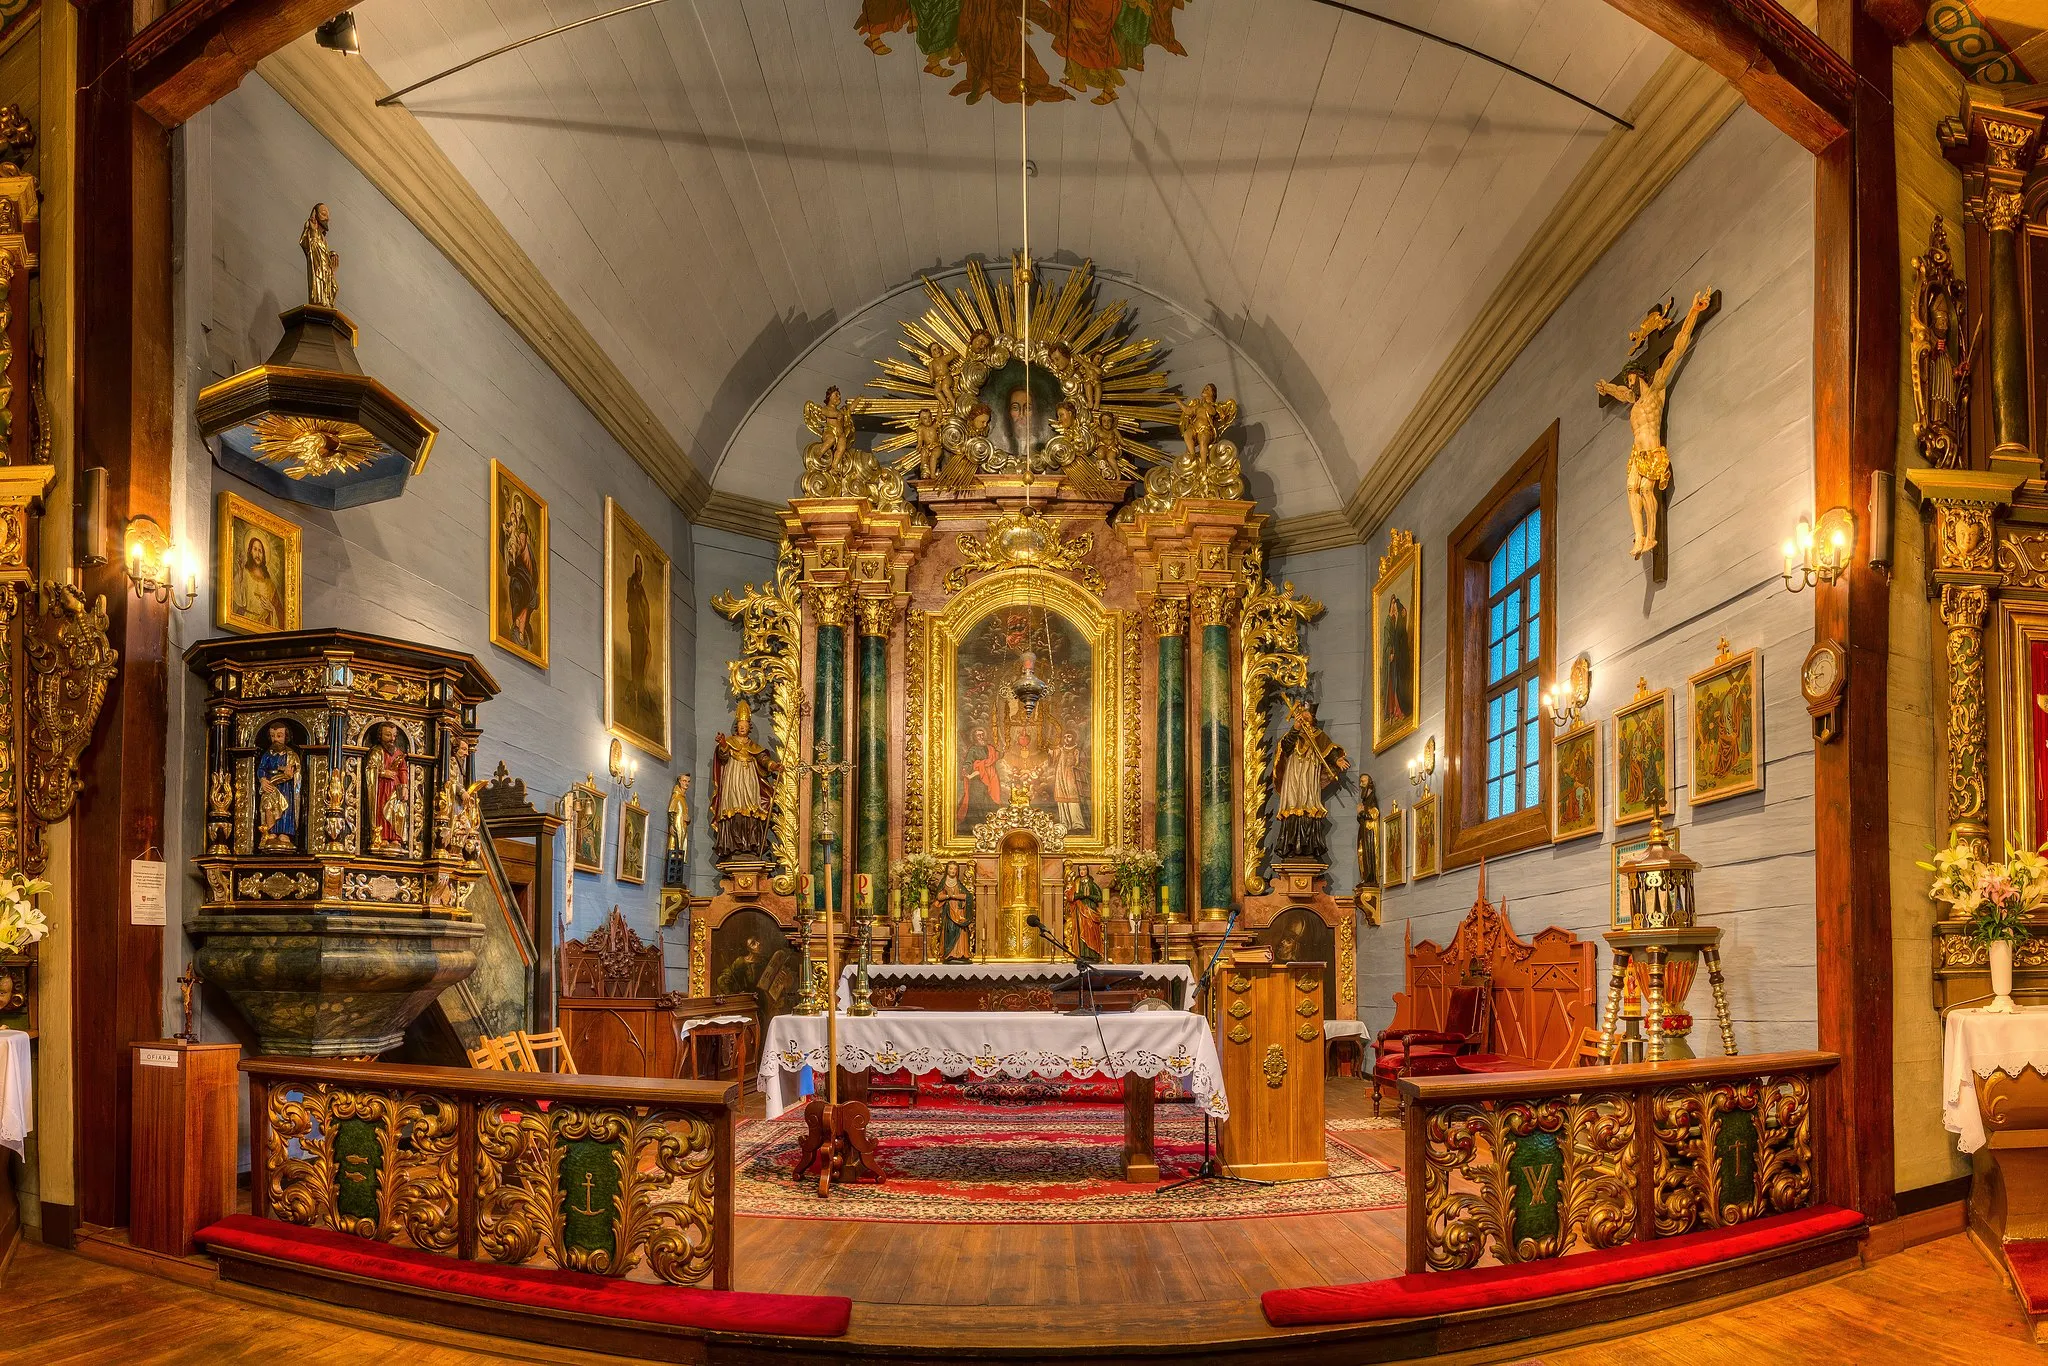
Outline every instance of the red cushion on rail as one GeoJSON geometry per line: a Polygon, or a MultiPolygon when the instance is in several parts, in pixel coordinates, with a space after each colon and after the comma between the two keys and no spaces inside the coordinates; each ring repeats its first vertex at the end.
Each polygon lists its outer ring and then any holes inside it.
{"type": "Polygon", "coordinates": [[[844,1297],[725,1291],[646,1283],[549,1268],[508,1266],[395,1247],[346,1234],[238,1214],[228,1216],[198,1232],[197,1240],[217,1250],[263,1257],[408,1288],[608,1318],[711,1331],[833,1338],[847,1331],[852,1301],[844,1297]]]}
{"type": "Polygon", "coordinates": [[[1862,1214],[1828,1204],[1724,1228],[1523,1264],[1487,1266],[1458,1271],[1413,1274],[1358,1284],[1267,1291],[1261,1298],[1265,1315],[1273,1326],[1301,1326],[1420,1317],[1507,1306],[1700,1268],[1858,1227],[1864,1222],[1862,1214]]]}
{"type": "Polygon", "coordinates": [[[2048,1240],[2022,1240],[2004,1243],[2002,1250],[2029,1313],[2038,1314],[2048,1310],[2048,1240]]]}

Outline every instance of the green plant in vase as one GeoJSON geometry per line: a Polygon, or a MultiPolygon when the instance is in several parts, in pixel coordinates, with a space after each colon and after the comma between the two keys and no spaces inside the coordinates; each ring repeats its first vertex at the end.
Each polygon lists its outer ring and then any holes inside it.
{"type": "Polygon", "coordinates": [[[2008,844],[2002,861],[1980,859],[1969,845],[1959,844],[1937,852],[1933,862],[1918,865],[1936,875],[1930,890],[1931,898],[1949,908],[1949,918],[1962,920],[1970,940],[1985,946],[1994,1000],[1984,1009],[1992,1013],[2010,1013],[2018,1009],[2011,996],[2013,946],[2030,935],[2030,918],[2048,906],[2048,858],[2036,851],[2016,850],[2008,844]]]}

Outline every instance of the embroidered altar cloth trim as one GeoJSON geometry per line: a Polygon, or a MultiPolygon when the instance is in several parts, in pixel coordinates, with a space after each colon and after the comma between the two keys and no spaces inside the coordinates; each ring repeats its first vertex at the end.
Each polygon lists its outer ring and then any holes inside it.
{"type": "Polygon", "coordinates": [[[25,1140],[33,1125],[30,1048],[29,1036],[23,1031],[0,1028],[0,1146],[24,1156],[25,1140]]]}
{"type": "Polygon", "coordinates": [[[1984,1146],[1986,1140],[1974,1080],[1999,1070],[2015,1077],[2029,1065],[2048,1076],[2048,1008],[2038,1007],[1994,1015],[1979,1008],[1955,1009],[1948,1014],[1944,1028],[1943,1069],[1943,1124],[1958,1136],[1959,1150],[1967,1155],[1984,1146]]]}
{"type": "MultiPolygon", "coordinates": [[[[1228,1119],[1229,1111],[1214,1040],[1203,1017],[1182,1011],[1160,1010],[1073,1017],[1042,1012],[970,1012],[884,1011],[868,1017],[838,1016],[839,1066],[848,1072],[896,1071],[990,1078],[1154,1078],[1163,1074],[1188,1082],[1198,1102],[1216,1119],[1228,1119]]],[[[782,1015],[767,1026],[759,1081],[770,1119],[800,1105],[799,1076],[806,1066],[821,1078],[826,1065],[826,1017],[782,1015]]]]}
{"type": "MultiPolygon", "coordinates": [[[[884,980],[891,985],[906,983],[1009,982],[1048,977],[1063,981],[1076,973],[1072,963],[1064,960],[1043,962],[1016,962],[969,964],[873,964],[869,970],[871,981],[884,980]]],[[[1099,964],[1125,974],[1135,967],[1141,974],[1138,980],[1148,984],[1180,982],[1183,1002],[1193,1000],[1194,975],[1185,963],[1160,964],[1099,964]]],[[[842,969],[839,993],[841,1007],[851,1006],[850,989],[856,967],[848,965],[842,969]]]]}

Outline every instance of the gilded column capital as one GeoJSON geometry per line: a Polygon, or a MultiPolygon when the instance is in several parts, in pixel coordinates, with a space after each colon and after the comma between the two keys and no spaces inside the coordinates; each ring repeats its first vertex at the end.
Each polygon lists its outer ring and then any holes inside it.
{"type": "Polygon", "coordinates": [[[1147,607],[1154,635],[1161,637],[1185,636],[1188,627],[1189,603],[1185,597],[1156,595],[1147,607]]]}
{"type": "Polygon", "coordinates": [[[867,636],[888,636],[892,631],[898,616],[896,601],[889,597],[862,597],[857,600],[858,625],[860,634],[867,636]]]}
{"type": "Polygon", "coordinates": [[[806,584],[804,591],[811,604],[814,619],[819,626],[844,628],[848,623],[853,601],[853,590],[850,585],[842,583],[816,584],[806,584]]]}
{"type": "Polygon", "coordinates": [[[1233,585],[1201,585],[1192,590],[1193,605],[1197,624],[1204,627],[1229,625],[1233,618],[1237,603],[1237,591],[1233,585]]]}
{"type": "Polygon", "coordinates": [[[2036,123],[1992,115],[1980,111],[1979,120],[1984,135],[1987,154],[1987,169],[2015,174],[2023,174],[2025,154],[2037,132],[2036,123]]]}
{"type": "Polygon", "coordinates": [[[1982,213],[1989,229],[1995,232],[2013,232],[2022,218],[2022,196],[2018,190],[1995,189],[1986,191],[1982,201],[1982,213]]]}
{"type": "Polygon", "coordinates": [[[1988,610],[1989,596],[1988,589],[1982,585],[1950,583],[1942,586],[1940,604],[1942,620],[1952,631],[1966,631],[1981,632],[1988,610]]]}

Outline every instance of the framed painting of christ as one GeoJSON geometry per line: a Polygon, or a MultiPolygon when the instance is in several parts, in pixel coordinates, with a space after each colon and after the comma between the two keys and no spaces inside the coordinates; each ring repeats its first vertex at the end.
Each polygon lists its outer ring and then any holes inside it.
{"type": "Polygon", "coordinates": [[[1419,547],[1407,533],[1396,529],[1388,553],[1380,560],[1380,573],[1372,594],[1372,740],[1374,752],[1379,754],[1417,730],[1419,724],[1421,588],[1419,547]]]}
{"type": "Polygon", "coordinates": [[[1695,807],[1763,789],[1763,718],[1759,693],[1760,655],[1756,648],[1732,654],[1724,637],[1713,666],[1689,678],[1691,698],[1690,802],[1695,807]]]}
{"type": "Polygon", "coordinates": [[[547,503],[495,459],[491,464],[491,518],[489,584],[489,634],[491,643],[545,670],[549,664],[549,516],[547,503]]]}
{"type": "Polygon", "coordinates": [[[610,496],[605,499],[604,723],[609,730],[664,763],[670,758],[671,691],[670,682],[670,560],[657,543],[610,496]]]}
{"type": "Polygon", "coordinates": [[[298,524],[225,490],[219,494],[217,508],[217,560],[215,625],[237,633],[251,634],[300,629],[303,598],[303,570],[302,529],[298,524]]]}

